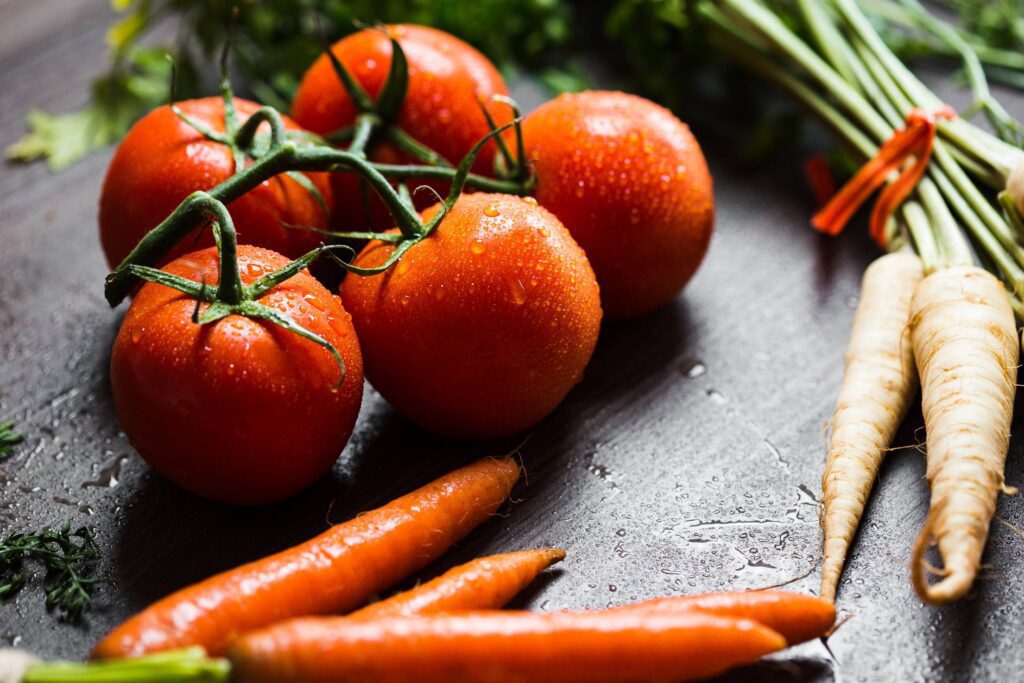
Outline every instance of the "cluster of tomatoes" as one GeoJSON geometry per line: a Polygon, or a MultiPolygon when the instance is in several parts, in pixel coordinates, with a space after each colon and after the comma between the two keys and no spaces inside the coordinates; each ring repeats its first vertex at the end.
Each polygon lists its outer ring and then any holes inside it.
{"type": "MultiPolygon", "coordinates": [[[[339,365],[327,349],[264,319],[232,314],[204,326],[194,323],[201,304],[181,291],[149,281],[136,292],[112,351],[112,388],[121,427],[151,466],[185,488],[211,498],[250,504],[291,496],[329,470],[351,434],[362,399],[363,373],[396,410],[425,428],[449,436],[487,438],[522,431],[550,413],[580,379],[594,349],[602,320],[640,316],[668,303],[694,274],[709,244],[714,214],[711,180],[703,155],[689,129],[665,109],[638,97],[614,91],[561,95],[526,116],[513,148],[522,143],[531,177],[528,197],[469,191],[450,207],[438,204],[430,191],[412,194],[424,220],[445,209],[437,229],[411,247],[384,274],[346,276],[336,296],[305,270],[259,296],[258,300],[334,346],[347,368],[339,384],[339,365]]],[[[387,85],[395,39],[408,61],[408,85],[393,125],[423,146],[456,164],[497,124],[511,120],[503,77],[484,56],[455,37],[431,28],[407,25],[361,31],[334,44],[332,52],[369,96],[376,98],[387,85]]],[[[100,235],[109,263],[115,266],[192,192],[214,188],[236,174],[236,152],[220,138],[228,114],[244,121],[259,105],[238,99],[231,113],[219,97],[158,108],[138,122],[120,145],[108,170],[100,204],[100,235]]],[[[252,283],[321,243],[323,230],[375,230],[388,227],[389,213],[352,172],[277,174],[228,205],[240,241],[237,258],[243,286],[252,283]]],[[[326,53],[306,73],[284,128],[326,136],[354,125],[360,112],[326,53]]],[[[206,285],[219,283],[219,257],[208,231],[169,252],[163,271],[206,285]]],[[[402,147],[385,138],[370,140],[365,155],[376,164],[404,164],[411,160],[402,147]]],[[[396,250],[395,241],[371,240],[351,262],[360,269],[381,266],[396,250]]],[[[492,139],[475,161],[474,172],[493,176],[501,168],[499,146],[492,139]]]]}

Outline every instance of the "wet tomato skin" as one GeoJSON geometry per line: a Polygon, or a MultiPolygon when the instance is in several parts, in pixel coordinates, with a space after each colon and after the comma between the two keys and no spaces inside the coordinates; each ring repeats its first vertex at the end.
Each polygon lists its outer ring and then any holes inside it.
{"type": "MultiPolygon", "coordinates": [[[[342,297],[364,345],[367,375],[374,387],[402,414],[428,429],[444,435],[485,438],[510,434],[529,427],[551,412],[579,380],[596,344],[601,320],[600,294],[594,275],[582,251],[558,220],[530,198],[480,193],[462,196],[432,235],[412,248],[392,270],[374,277],[347,276],[342,285],[342,297]]],[[[357,265],[368,267],[383,263],[394,247],[373,241],[356,258],[357,265]]],[[[434,214],[436,206],[424,211],[424,219],[434,214]]]]}
{"type": "MultiPolygon", "coordinates": [[[[155,109],[138,121],[119,145],[108,168],[101,194],[99,209],[100,238],[109,265],[113,267],[120,263],[148,231],[160,223],[193,191],[209,190],[234,175],[235,163],[229,146],[208,139],[182,120],[167,105],[155,109]]],[[[228,206],[238,231],[239,242],[264,247],[295,258],[319,245],[322,238],[313,231],[289,229],[286,225],[326,228],[329,222],[316,198],[298,183],[283,174],[264,182],[228,206]]],[[[181,111],[215,131],[224,132],[224,104],[220,96],[178,102],[181,111]]],[[[197,240],[190,235],[171,253],[167,260],[213,244],[212,234],[205,230],[197,240]]],[[[334,205],[327,173],[306,173],[320,193],[329,210],[334,205]]],[[[242,123],[260,106],[256,103],[236,97],[235,105],[242,123]]],[[[285,128],[299,131],[299,125],[284,116],[285,128]]]]}
{"type": "MultiPolygon", "coordinates": [[[[507,86],[494,65],[476,49],[450,34],[429,27],[405,24],[387,27],[401,44],[409,65],[408,91],[396,123],[414,138],[456,165],[490,129],[480,108],[478,97],[482,97],[499,126],[513,118],[507,105],[488,101],[492,95],[508,95],[507,86]]],[[[293,102],[292,115],[299,124],[316,133],[325,135],[354,124],[359,111],[341,84],[328,57],[325,53],[306,71],[293,102]]],[[[343,38],[332,47],[333,52],[372,98],[376,99],[385,84],[391,63],[391,43],[383,31],[367,29],[343,38]]],[[[340,230],[366,227],[362,196],[357,178],[348,173],[335,173],[331,179],[338,206],[353,207],[335,216],[335,224],[340,230]]],[[[370,150],[370,160],[386,163],[414,163],[413,159],[386,143],[377,143],[370,150]]],[[[371,203],[371,228],[386,228],[393,224],[383,204],[373,196],[371,203]]],[[[474,172],[492,175],[496,146],[491,142],[481,152],[474,166],[474,172]]],[[[437,201],[430,192],[419,192],[415,197],[419,210],[437,201]]],[[[431,182],[431,186],[445,195],[446,185],[431,182]]]]}
{"type": "Polygon", "coordinates": [[[523,126],[527,155],[537,176],[536,197],[540,203],[559,217],[587,254],[600,282],[605,313],[609,319],[624,319],[648,313],[670,302],[692,277],[706,253],[714,227],[714,204],[711,176],[701,149],[687,126],[666,109],[640,97],[618,92],[591,91],[559,96],[527,115],[523,126]]]}
{"type": "MultiPolygon", "coordinates": [[[[233,315],[202,327],[190,321],[196,301],[163,285],[145,283],[132,302],[114,344],[111,363],[112,391],[120,425],[139,454],[158,472],[189,491],[220,501],[253,505],[282,499],[309,485],[330,469],[350,437],[359,409],[364,385],[360,348],[350,318],[336,297],[304,271],[266,294],[259,302],[282,312],[335,345],[348,367],[345,379],[339,388],[340,367],[327,350],[271,323],[233,315]]],[[[207,249],[175,259],[165,270],[198,281],[204,276],[210,285],[219,281],[215,249],[207,249]]],[[[286,258],[268,250],[243,245],[238,248],[242,277],[246,284],[288,263],[286,258]]]]}

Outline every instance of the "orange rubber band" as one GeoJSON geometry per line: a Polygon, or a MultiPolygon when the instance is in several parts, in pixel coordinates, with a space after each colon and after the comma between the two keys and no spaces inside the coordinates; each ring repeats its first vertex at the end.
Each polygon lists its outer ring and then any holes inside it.
{"type": "Polygon", "coordinates": [[[888,219],[914,189],[926,170],[932,154],[938,119],[954,119],[957,113],[948,105],[933,111],[914,109],[907,115],[904,128],[898,130],[881,146],[877,152],[812,219],[812,225],[818,230],[831,235],[839,234],[852,217],[874,192],[887,182],[893,172],[903,168],[897,178],[881,191],[873,209],[870,224],[870,234],[881,247],[886,248],[885,226],[888,219]]]}

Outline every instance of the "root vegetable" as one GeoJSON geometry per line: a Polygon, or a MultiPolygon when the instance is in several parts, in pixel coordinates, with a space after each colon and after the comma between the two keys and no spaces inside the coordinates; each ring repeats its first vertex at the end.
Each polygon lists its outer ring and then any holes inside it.
{"type": "Polygon", "coordinates": [[[547,568],[565,557],[565,551],[556,549],[527,550],[480,558],[454,568],[430,582],[370,605],[348,615],[349,618],[366,620],[389,617],[501,608],[547,568]]]}
{"type": "Polygon", "coordinates": [[[912,582],[920,597],[931,604],[943,604],[958,599],[968,591],[976,575],[999,493],[1004,487],[1004,469],[1014,402],[1019,349],[1013,313],[1004,287],[993,275],[977,267],[958,267],[936,272],[923,280],[914,294],[911,311],[911,336],[922,387],[922,406],[927,433],[927,478],[931,487],[931,504],[928,519],[913,549],[912,582]],[[925,552],[934,542],[944,564],[941,569],[932,569],[925,560],[925,552]],[[942,578],[932,585],[928,582],[928,573],[938,573],[942,578]]]}
{"type": "Polygon", "coordinates": [[[1015,206],[1020,214],[1024,216],[1024,154],[1022,154],[1011,172],[1007,181],[1006,189],[1015,206]]]}
{"type": "Polygon", "coordinates": [[[785,647],[783,636],[753,621],[699,613],[655,614],[609,611],[582,613],[475,612],[469,614],[381,619],[367,622],[340,618],[308,618],[291,620],[240,637],[229,652],[234,680],[250,683],[311,683],[355,680],[365,683],[524,683],[530,681],[565,683],[675,682],[708,677],[785,647]]]}
{"type": "Polygon", "coordinates": [[[923,267],[917,256],[907,253],[892,253],[877,259],[865,272],[846,357],[845,373],[833,419],[830,446],[822,482],[824,509],[822,519],[824,534],[824,555],[820,596],[833,602],[848,549],[854,536],[883,457],[906,411],[918,383],[908,333],[911,299],[915,288],[923,277],[923,267]]]}
{"type": "Polygon", "coordinates": [[[384,506],[337,525],[308,542],[223,573],[170,595],[120,625],[95,647],[93,656],[97,658],[132,657],[148,653],[199,645],[212,655],[220,655],[238,634],[292,617],[352,610],[377,593],[428,564],[490,516],[508,496],[519,475],[519,466],[512,458],[487,458],[455,471],[384,506]]]}
{"type": "Polygon", "coordinates": [[[835,621],[835,608],[829,601],[811,596],[779,590],[752,590],[657,598],[613,608],[618,611],[644,611],[652,613],[673,613],[693,611],[720,616],[753,620],[783,635],[789,646],[823,636],[835,621]]]}

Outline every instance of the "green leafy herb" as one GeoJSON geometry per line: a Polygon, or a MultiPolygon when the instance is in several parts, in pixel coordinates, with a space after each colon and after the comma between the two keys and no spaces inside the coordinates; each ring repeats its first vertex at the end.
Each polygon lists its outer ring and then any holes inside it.
{"type": "Polygon", "coordinates": [[[5,422],[0,422],[0,460],[6,459],[12,455],[12,447],[20,443],[24,440],[23,435],[19,434],[14,431],[14,423],[10,421],[5,422]]]}
{"type": "Polygon", "coordinates": [[[135,49],[118,59],[112,69],[93,83],[91,101],[85,108],[71,113],[56,115],[33,109],[27,116],[28,134],[7,149],[7,155],[11,160],[24,161],[45,158],[52,170],[61,170],[91,151],[104,147],[120,139],[139,115],[167,96],[170,73],[170,65],[163,49],[135,49]]]}
{"type": "Polygon", "coordinates": [[[32,559],[46,568],[43,583],[47,609],[58,609],[70,622],[77,622],[91,604],[91,588],[94,584],[105,582],[105,578],[88,576],[92,567],[99,558],[99,551],[89,531],[84,527],[72,532],[70,522],[57,531],[49,529],[36,533],[13,534],[0,541],[0,599],[7,599],[18,593],[27,583],[30,574],[25,564],[32,559]]]}
{"type": "Polygon", "coordinates": [[[14,421],[0,422],[0,461],[7,459],[13,454],[13,447],[18,444],[24,441],[24,436],[14,431],[14,421]]]}

